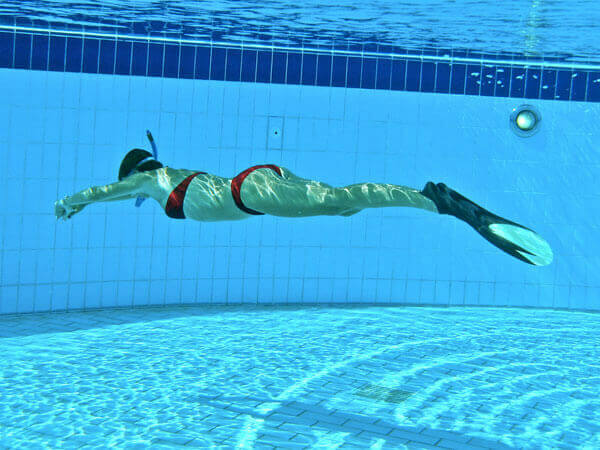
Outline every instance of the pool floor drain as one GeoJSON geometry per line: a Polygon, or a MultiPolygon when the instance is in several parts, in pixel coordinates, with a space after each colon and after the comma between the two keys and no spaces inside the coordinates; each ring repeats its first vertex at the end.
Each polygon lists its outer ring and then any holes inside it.
{"type": "Polygon", "coordinates": [[[398,404],[403,402],[414,394],[411,392],[405,391],[398,389],[393,389],[381,386],[370,384],[371,385],[364,386],[355,391],[355,395],[385,402],[390,403],[398,404]]]}

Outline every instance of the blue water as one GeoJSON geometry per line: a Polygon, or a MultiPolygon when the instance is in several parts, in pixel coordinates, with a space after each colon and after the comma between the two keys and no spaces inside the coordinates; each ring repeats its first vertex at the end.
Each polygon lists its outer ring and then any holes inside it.
{"type": "Polygon", "coordinates": [[[7,448],[75,448],[81,445],[128,448],[184,445],[188,447],[289,448],[423,448],[427,445],[455,448],[509,447],[562,448],[586,444],[589,448],[600,447],[600,314],[504,308],[400,308],[357,307],[335,308],[172,307],[157,309],[102,310],[94,312],[1,317],[0,370],[0,424],[3,428],[0,446],[7,448]]]}
{"type": "MultiPolygon", "coordinates": [[[[0,101],[0,154],[7,176],[0,179],[0,187],[10,194],[0,216],[0,313],[67,309],[71,312],[0,315],[0,448],[316,448],[600,448],[600,315],[581,312],[509,308],[513,306],[598,310],[600,260],[596,226],[600,218],[598,176],[599,104],[319,87],[0,69],[0,85],[10,87],[0,101]],[[113,181],[125,150],[146,145],[145,129],[154,131],[165,163],[231,177],[253,164],[278,163],[303,176],[341,185],[365,181],[398,183],[420,188],[428,180],[445,181],[483,205],[535,228],[551,243],[556,259],[548,268],[529,267],[502,254],[457,220],[408,209],[370,210],[350,218],[312,218],[299,221],[264,216],[241,224],[174,222],[149,201],[135,209],[132,202],[94,205],[68,223],[56,223],[51,206],[56,199],[84,188],[113,181]],[[532,102],[543,116],[543,129],[532,138],[520,139],[507,126],[511,110],[524,102],[532,102]],[[395,302],[437,304],[446,308],[386,306],[395,302]],[[168,305],[193,302],[230,304],[193,306],[168,305]],[[255,306],[259,303],[293,303],[297,306],[255,306]],[[143,306],[136,309],[95,309],[115,306],[143,306]],[[334,301],[357,305],[332,307],[334,301]]],[[[461,49],[518,58],[558,57],[567,62],[595,62],[600,51],[600,9],[584,1],[427,1],[257,2],[93,1],[66,5],[56,1],[8,1],[0,4],[0,26],[23,31],[28,27],[145,34],[186,39],[289,45],[343,45],[372,51],[374,43],[398,45],[410,50],[461,49]]]]}
{"type": "Polygon", "coordinates": [[[352,44],[361,49],[363,44],[387,44],[415,50],[440,48],[490,53],[500,52],[528,57],[533,56],[556,57],[575,62],[599,62],[600,46],[598,26],[600,22],[600,7],[587,0],[512,0],[505,2],[490,0],[402,0],[306,0],[301,2],[285,0],[241,0],[231,1],[213,0],[197,2],[186,0],[151,1],[87,0],[67,4],[51,0],[5,0],[0,6],[0,24],[77,29],[112,31],[118,33],[152,34],[179,38],[252,43],[269,43],[273,41],[281,45],[305,45],[329,48],[333,45],[352,44]]]}

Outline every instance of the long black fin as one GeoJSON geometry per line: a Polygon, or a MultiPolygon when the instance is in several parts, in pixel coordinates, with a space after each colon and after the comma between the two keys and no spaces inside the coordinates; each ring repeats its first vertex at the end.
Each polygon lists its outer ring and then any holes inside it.
{"type": "Polygon", "coordinates": [[[551,263],[553,259],[552,251],[547,242],[534,231],[517,223],[505,219],[488,211],[442,183],[435,184],[429,181],[421,193],[432,200],[436,205],[439,213],[452,215],[466,222],[488,241],[505,252],[520,260],[533,265],[543,266],[551,263]]]}

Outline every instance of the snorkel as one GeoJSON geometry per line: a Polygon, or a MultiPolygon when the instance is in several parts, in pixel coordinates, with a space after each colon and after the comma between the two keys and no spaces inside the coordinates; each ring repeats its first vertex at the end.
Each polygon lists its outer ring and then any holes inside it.
{"type": "MultiPolygon", "coordinates": [[[[146,129],[146,135],[149,141],[152,148],[153,157],[156,161],[158,159],[157,152],[157,147],[152,135],[150,131],[146,129]]],[[[136,207],[139,207],[143,203],[146,198],[142,197],[137,197],[135,204],[136,207]]]]}

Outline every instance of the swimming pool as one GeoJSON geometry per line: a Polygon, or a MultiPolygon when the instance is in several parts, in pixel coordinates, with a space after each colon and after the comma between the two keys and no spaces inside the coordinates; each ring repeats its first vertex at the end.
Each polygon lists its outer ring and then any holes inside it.
{"type": "Polygon", "coordinates": [[[441,448],[580,447],[583,442],[591,449],[600,445],[599,386],[600,318],[597,314],[508,308],[449,308],[357,306],[321,307],[175,307],[44,314],[1,317],[1,422],[4,429],[0,444],[11,448],[100,446],[135,447],[300,448],[441,448]]]}
{"type": "Polygon", "coordinates": [[[402,10],[393,2],[348,2],[259,5],[252,2],[85,3],[62,8],[51,2],[5,2],[0,7],[0,86],[7,86],[0,99],[0,186],[5,194],[0,212],[0,399],[0,447],[236,447],[393,448],[600,447],[598,404],[599,218],[600,67],[596,10],[574,1],[567,10],[538,0],[508,9],[491,2],[405,2],[402,10]],[[427,181],[444,182],[497,214],[532,228],[549,243],[555,259],[547,266],[533,266],[506,255],[458,219],[415,208],[374,208],[349,216],[294,218],[261,216],[238,222],[200,222],[171,219],[150,200],[137,207],[134,200],[93,204],[66,222],[55,221],[54,201],[85,188],[115,182],[123,155],[131,148],[150,149],[145,130],[151,130],[158,146],[158,159],[173,167],[232,177],[255,164],[275,164],[303,177],[340,187],[368,181],[421,189],[427,181]],[[540,117],[535,134],[520,133],[510,121],[522,107],[540,117]]]}

